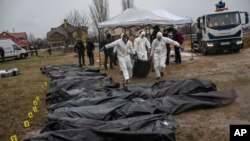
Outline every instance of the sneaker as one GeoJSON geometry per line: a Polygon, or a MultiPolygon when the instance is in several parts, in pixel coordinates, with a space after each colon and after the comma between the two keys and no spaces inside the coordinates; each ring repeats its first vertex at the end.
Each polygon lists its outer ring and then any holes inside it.
{"type": "Polygon", "coordinates": [[[123,89],[126,90],[127,90],[127,85],[124,83],[122,83],[123,89]]]}

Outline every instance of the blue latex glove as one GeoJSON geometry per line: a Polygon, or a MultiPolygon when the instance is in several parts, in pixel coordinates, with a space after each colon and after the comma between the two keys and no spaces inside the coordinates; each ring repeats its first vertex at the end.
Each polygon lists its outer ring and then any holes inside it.
{"type": "Polygon", "coordinates": [[[133,54],[134,60],[138,60],[137,52],[135,52],[134,56],[133,54]]]}
{"type": "Polygon", "coordinates": [[[181,45],[180,44],[179,49],[182,53],[184,51],[184,47],[181,45]]]}
{"type": "Polygon", "coordinates": [[[100,52],[104,52],[105,48],[106,47],[102,47],[100,50],[100,52]]]}

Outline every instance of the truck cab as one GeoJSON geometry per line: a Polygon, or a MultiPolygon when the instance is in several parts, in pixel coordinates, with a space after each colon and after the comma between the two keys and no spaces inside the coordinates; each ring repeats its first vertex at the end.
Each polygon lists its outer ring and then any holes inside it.
{"type": "Polygon", "coordinates": [[[209,52],[215,52],[217,53],[222,52],[225,50],[237,52],[242,48],[243,48],[243,25],[248,23],[249,21],[249,17],[247,12],[231,11],[221,11],[205,15],[198,18],[197,21],[197,25],[198,31],[196,35],[196,39],[192,44],[192,51],[197,51],[197,50],[201,52],[205,55],[209,52]],[[241,14],[245,14],[245,22],[244,24],[241,18],[241,14]]]}

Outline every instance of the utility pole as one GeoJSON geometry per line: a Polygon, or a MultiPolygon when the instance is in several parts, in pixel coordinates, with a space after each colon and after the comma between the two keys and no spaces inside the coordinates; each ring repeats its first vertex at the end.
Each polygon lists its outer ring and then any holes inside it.
{"type": "MultiPolygon", "coordinates": [[[[13,35],[16,35],[15,34],[15,28],[13,28],[13,35]]],[[[14,37],[14,42],[17,43],[16,37],[14,36],[15,38],[14,37]]]]}

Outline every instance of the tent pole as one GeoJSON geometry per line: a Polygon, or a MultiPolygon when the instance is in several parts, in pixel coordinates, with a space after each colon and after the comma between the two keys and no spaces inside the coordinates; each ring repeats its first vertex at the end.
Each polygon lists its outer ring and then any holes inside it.
{"type": "Polygon", "coordinates": [[[100,29],[98,27],[98,38],[99,42],[98,40],[99,44],[99,67],[101,70],[101,58],[100,45],[100,29]]]}
{"type": "Polygon", "coordinates": [[[192,35],[192,23],[188,24],[190,25],[190,31],[191,39],[190,37],[191,42],[190,40],[191,44],[190,43],[191,46],[191,60],[193,60],[192,45],[192,40],[193,42],[192,35]]]}

